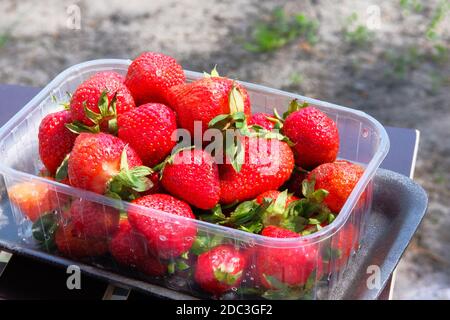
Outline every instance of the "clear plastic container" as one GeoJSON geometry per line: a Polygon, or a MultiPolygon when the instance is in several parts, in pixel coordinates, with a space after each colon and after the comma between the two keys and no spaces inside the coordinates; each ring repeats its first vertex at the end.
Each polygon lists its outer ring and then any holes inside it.
{"type": "MultiPolygon", "coordinates": [[[[80,199],[98,204],[100,210],[105,210],[109,207],[119,210],[138,210],[141,215],[157,216],[167,223],[194,223],[201,239],[210,241],[215,244],[232,244],[244,251],[248,261],[245,273],[239,284],[224,294],[223,298],[241,299],[262,297],[284,299],[327,299],[330,290],[337,286],[360,243],[364,240],[364,223],[371,211],[372,195],[372,177],[389,150],[389,140],[386,132],[380,123],[363,112],[285,92],[243,82],[251,96],[253,112],[271,112],[274,107],[281,111],[288,106],[288,102],[294,98],[318,107],[336,121],[339,129],[341,142],[339,158],[359,163],[365,167],[365,172],[334,222],[316,233],[296,239],[284,239],[270,238],[196,220],[189,221],[163,212],[140,207],[42,178],[37,175],[42,166],[38,153],[38,127],[43,116],[62,108],[53,102],[52,96],[56,97],[57,101],[67,101],[67,92],[73,92],[81,82],[96,72],[110,70],[125,74],[130,60],[107,59],[90,61],[70,67],[53,80],[0,130],[0,172],[4,177],[7,190],[20,183],[31,182],[47,186],[56,213],[61,215],[69,202],[80,199]],[[273,282],[273,277],[258,280],[259,269],[265,259],[279,259],[279,254],[291,256],[293,260],[303,256],[294,268],[280,262],[274,278],[295,279],[295,285],[288,288],[273,282]],[[272,281],[272,289],[267,289],[267,279],[272,281]]],[[[218,298],[202,290],[194,281],[196,255],[191,252],[186,262],[188,269],[156,276],[118,265],[108,252],[101,256],[89,256],[81,258],[82,262],[90,263],[128,276],[137,278],[203,298],[218,298]]],[[[19,208],[11,204],[18,233],[24,246],[36,248],[37,244],[32,235],[32,223],[19,208]]],[[[186,71],[187,80],[192,80],[204,76],[199,73],[186,71]]],[[[163,260],[165,266],[172,262],[163,260]]]]}

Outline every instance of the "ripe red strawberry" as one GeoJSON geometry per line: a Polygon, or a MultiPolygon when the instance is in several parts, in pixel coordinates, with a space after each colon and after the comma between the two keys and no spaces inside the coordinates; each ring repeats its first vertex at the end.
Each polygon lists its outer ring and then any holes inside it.
{"type": "Polygon", "coordinates": [[[76,140],[68,162],[68,174],[71,186],[84,189],[101,194],[110,194],[114,193],[121,196],[125,193],[134,191],[141,192],[148,190],[150,186],[150,181],[145,177],[151,173],[150,169],[141,166],[142,162],[137,154],[130,146],[126,146],[124,142],[117,137],[104,133],[93,134],[91,133],[81,133],[76,140]]]}
{"type": "MultiPolygon", "coordinates": [[[[322,271],[322,260],[315,244],[301,247],[299,242],[299,247],[295,248],[287,248],[267,247],[261,246],[258,251],[256,262],[257,273],[260,281],[263,286],[268,289],[281,289],[282,286],[290,287],[295,286],[301,286],[305,284],[310,276],[316,271],[316,278],[320,278],[322,271]]],[[[269,226],[262,231],[262,235],[275,238],[292,238],[301,237],[297,233],[274,226],[269,226]]]]}
{"type": "Polygon", "coordinates": [[[151,102],[167,103],[166,96],[166,92],[170,87],[184,83],[185,79],[184,71],[174,58],[165,55],[160,53],[148,52],[144,52],[133,61],[129,67],[125,82],[126,85],[130,90],[137,104],[140,105],[151,102]]]}
{"type": "Polygon", "coordinates": [[[199,255],[195,272],[195,280],[203,290],[218,296],[234,287],[238,287],[242,280],[247,263],[247,255],[230,245],[221,245],[199,255]]]}
{"type": "Polygon", "coordinates": [[[60,253],[66,256],[74,258],[78,258],[100,256],[105,254],[108,250],[108,245],[107,241],[103,240],[91,239],[87,238],[79,237],[74,229],[74,225],[70,223],[68,224],[59,226],[54,238],[56,246],[60,253]]]}
{"type": "Polygon", "coordinates": [[[326,189],[329,193],[324,202],[332,212],[338,214],[345,203],[348,197],[364,172],[364,170],[361,166],[342,160],[337,160],[337,161],[320,165],[309,173],[308,178],[310,181],[315,177],[315,189],[326,189]]]}
{"type": "Polygon", "coordinates": [[[268,226],[263,229],[261,233],[263,236],[275,238],[292,238],[301,237],[298,233],[282,228],[275,226],[268,226]]]}
{"type": "Polygon", "coordinates": [[[219,166],[221,190],[220,202],[226,204],[255,198],[265,191],[278,189],[289,177],[294,167],[294,157],[290,148],[287,143],[275,139],[253,138],[243,137],[241,141],[245,151],[243,164],[239,172],[236,172],[232,165],[228,163],[219,166]]]}
{"type": "Polygon", "coordinates": [[[100,129],[106,130],[109,124],[109,120],[114,119],[121,114],[136,107],[132,96],[129,90],[122,82],[123,78],[122,76],[113,72],[103,72],[94,75],[79,86],[72,96],[70,103],[70,109],[73,121],[83,130],[87,130],[80,123],[86,126],[91,126],[93,131],[100,129]],[[91,111],[86,112],[85,108],[91,111]],[[95,128],[96,124],[99,127],[95,128]]]}
{"type": "Polygon", "coordinates": [[[165,105],[156,103],[149,103],[129,111],[123,114],[118,117],[118,137],[130,145],[138,154],[145,165],[152,167],[164,160],[167,155],[171,152],[176,143],[172,138],[172,133],[177,129],[175,113],[165,105]]]}
{"type": "Polygon", "coordinates": [[[267,113],[255,113],[249,118],[248,123],[248,125],[256,125],[260,126],[265,129],[270,131],[274,129],[275,124],[274,122],[269,120],[268,117],[270,118],[274,116],[267,113]]]}
{"type": "MultiPolygon", "coordinates": [[[[256,198],[256,202],[259,204],[262,204],[265,198],[266,199],[271,199],[271,201],[272,201],[276,200],[281,193],[280,191],[276,190],[270,190],[261,194],[256,198]]],[[[293,195],[289,195],[286,200],[285,204],[286,206],[290,204],[290,203],[299,199],[299,198],[293,195]]]]}
{"type": "Polygon", "coordinates": [[[195,223],[184,219],[177,219],[176,216],[195,219],[194,214],[188,204],[169,195],[163,194],[155,194],[142,197],[132,201],[133,204],[142,206],[156,210],[163,211],[172,215],[164,215],[157,211],[150,212],[138,210],[133,208],[128,211],[128,217],[131,225],[146,238],[149,250],[164,259],[175,258],[179,256],[190,249],[195,239],[197,231],[195,223]]]}
{"type": "Polygon", "coordinates": [[[54,175],[68,153],[70,153],[76,138],[76,134],[68,130],[65,125],[72,122],[72,118],[69,111],[65,110],[49,114],[40,122],[38,137],[39,141],[39,154],[42,162],[52,176],[54,175]]]}
{"type": "Polygon", "coordinates": [[[231,115],[238,112],[242,112],[247,116],[251,115],[250,99],[247,92],[243,86],[233,80],[223,77],[207,77],[187,84],[182,84],[171,88],[168,93],[169,105],[177,112],[177,120],[180,127],[189,131],[193,137],[196,133],[194,131],[194,122],[201,122],[201,134],[205,131],[212,120],[221,115],[231,115]]]}
{"type": "Polygon", "coordinates": [[[77,199],[71,203],[70,214],[75,232],[81,237],[83,237],[101,240],[101,239],[106,240],[114,233],[118,226],[120,214],[118,210],[114,208],[82,199],[77,199]]]}
{"type": "Polygon", "coordinates": [[[200,209],[211,209],[219,202],[220,192],[220,186],[218,170],[217,166],[210,154],[200,149],[191,149],[189,150],[183,150],[177,153],[168,161],[163,170],[161,183],[166,190],[177,197],[200,209]]]}
{"type": "Polygon", "coordinates": [[[296,164],[301,167],[307,169],[313,168],[321,164],[335,161],[339,150],[339,135],[336,123],[324,113],[314,107],[302,106],[296,111],[294,111],[288,115],[284,122],[283,128],[283,132],[294,144],[294,150],[296,158],[296,164]]]}
{"type": "Polygon", "coordinates": [[[122,219],[119,225],[119,229],[113,237],[110,243],[109,248],[111,254],[118,263],[125,266],[137,269],[149,275],[156,276],[162,275],[167,271],[167,266],[154,256],[148,252],[144,238],[132,228],[128,220],[126,219],[122,219]]]}

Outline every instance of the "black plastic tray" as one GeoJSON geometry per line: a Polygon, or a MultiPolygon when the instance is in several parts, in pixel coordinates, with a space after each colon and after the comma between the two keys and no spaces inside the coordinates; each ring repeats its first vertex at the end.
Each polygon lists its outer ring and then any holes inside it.
{"type": "MultiPolygon", "coordinates": [[[[386,170],[380,169],[375,177],[374,200],[372,211],[360,249],[355,256],[339,285],[331,294],[331,299],[376,299],[381,293],[425,214],[428,200],[425,191],[410,179],[402,175],[386,170]],[[371,264],[380,267],[380,280],[381,286],[375,289],[367,289],[367,280],[370,275],[366,272],[371,264]]],[[[79,266],[81,270],[94,277],[125,287],[138,290],[155,297],[173,299],[196,299],[185,294],[124,276],[95,267],[45,253],[38,250],[25,247],[17,237],[16,229],[12,220],[10,207],[4,190],[2,190],[0,222],[0,247],[15,254],[24,255],[48,263],[61,266],[75,264],[79,266]]]]}

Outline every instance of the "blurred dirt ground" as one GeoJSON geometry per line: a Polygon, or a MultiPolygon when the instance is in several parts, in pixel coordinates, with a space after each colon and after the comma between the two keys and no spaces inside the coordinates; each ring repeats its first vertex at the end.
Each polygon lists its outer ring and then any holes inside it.
{"type": "Polygon", "coordinates": [[[145,50],[160,51],[175,57],[188,69],[200,71],[209,70],[217,63],[221,74],[294,92],[366,111],[386,125],[414,128],[421,130],[421,141],[415,179],[429,191],[430,207],[427,216],[399,266],[394,297],[401,299],[450,299],[450,293],[450,123],[450,62],[448,58],[450,39],[450,14],[437,10],[448,5],[448,1],[437,0],[381,1],[374,7],[372,1],[334,1],[330,0],[292,1],[263,1],[253,0],[205,1],[185,0],[121,1],[1,0],[0,5],[0,82],[42,86],[68,66],[87,60],[107,57],[130,58],[145,50]],[[260,21],[269,21],[274,8],[281,5],[288,13],[302,12],[312,21],[318,22],[317,44],[304,37],[296,38],[288,44],[271,52],[250,52],[244,49],[260,21]]]}

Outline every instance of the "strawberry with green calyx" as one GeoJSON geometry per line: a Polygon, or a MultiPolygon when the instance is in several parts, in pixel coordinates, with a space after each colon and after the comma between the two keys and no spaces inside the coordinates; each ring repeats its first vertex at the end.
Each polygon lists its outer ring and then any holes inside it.
{"type": "Polygon", "coordinates": [[[118,130],[117,125],[117,117],[116,96],[113,97],[110,103],[108,99],[107,92],[103,91],[100,96],[98,103],[98,108],[99,112],[92,111],[84,101],[83,108],[86,116],[93,125],[87,125],[84,123],[79,121],[75,121],[71,123],[66,124],[67,129],[74,133],[78,134],[82,132],[86,132],[97,133],[101,131],[102,128],[107,130],[102,130],[116,135],[118,130]]]}
{"type": "Polygon", "coordinates": [[[332,163],[326,163],[319,166],[310,172],[308,176],[308,180],[315,180],[315,189],[326,188],[330,195],[325,199],[326,206],[327,205],[333,213],[338,214],[364,172],[364,169],[360,166],[344,160],[338,160],[332,163]]]}
{"type": "Polygon", "coordinates": [[[101,72],[92,76],[78,87],[72,96],[70,103],[70,110],[74,123],[68,126],[70,130],[77,133],[82,132],[91,132],[108,131],[112,133],[117,133],[117,116],[136,107],[130,92],[123,82],[123,77],[117,73],[111,72],[101,72]]]}
{"type": "Polygon", "coordinates": [[[281,192],[273,190],[266,192],[257,197],[256,202],[261,203],[265,201],[271,204],[266,208],[262,217],[262,224],[265,226],[269,226],[274,225],[276,226],[284,224],[284,220],[288,218],[285,213],[287,208],[289,204],[299,199],[298,198],[290,194],[289,195],[287,190],[281,192]]]}
{"type": "Polygon", "coordinates": [[[224,238],[222,236],[216,235],[210,235],[204,232],[200,231],[197,236],[193,244],[192,245],[191,250],[190,252],[197,256],[207,251],[208,251],[224,242],[224,238]]]}
{"type": "MultiPolygon", "coordinates": [[[[256,260],[257,275],[262,286],[269,290],[262,297],[269,298],[282,297],[285,299],[289,297],[298,299],[303,297],[306,292],[312,289],[316,279],[320,278],[322,274],[322,260],[315,244],[292,248],[282,248],[266,247],[262,246],[258,248],[256,260]]],[[[262,235],[275,238],[297,238],[301,236],[294,232],[281,228],[273,226],[269,226],[263,230],[262,235]]]]}
{"type": "Polygon", "coordinates": [[[335,161],[339,150],[339,134],[336,123],[324,113],[318,109],[305,103],[300,105],[297,100],[293,100],[291,103],[287,112],[283,114],[283,118],[277,117],[280,121],[284,120],[282,128],[282,133],[289,138],[293,145],[297,165],[306,169],[311,169],[321,164],[335,161]]]}
{"type": "Polygon", "coordinates": [[[243,121],[241,119],[251,115],[250,101],[248,93],[242,85],[235,81],[227,78],[218,76],[217,72],[212,72],[212,75],[206,77],[195,81],[191,83],[183,84],[170,88],[168,96],[169,98],[169,104],[176,112],[179,126],[189,131],[194,137],[194,123],[198,120],[201,124],[201,132],[203,135],[209,124],[219,129],[231,128],[233,123],[243,121]]]}
{"type": "Polygon", "coordinates": [[[276,139],[266,139],[258,137],[242,137],[242,158],[238,163],[240,167],[239,171],[235,170],[234,166],[228,162],[219,166],[219,170],[221,189],[220,204],[228,204],[252,199],[264,192],[270,190],[275,190],[285,183],[291,174],[294,166],[294,157],[291,149],[287,143],[276,139]]]}
{"type": "Polygon", "coordinates": [[[212,209],[210,214],[201,216],[200,219],[206,221],[219,224],[224,225],[251,233],[258,233],[266,226],[275,224],[278,225],[286,218],[284,214],[288,204],[299,199],[287,193],[287,191],[281,192],[275,190],[271,190],[260,195],[254,200],[242,202],[227,216],[222,211],[222,207],[219,205],[212,209]]]}
{"type": "Polygon", "coordinates": [[[325,225],[330,223],[334,220],[335,216],[328,208],[324,201],[328,194],[327,190],[321,189],[314,190],[315,182],[312,178],[312,181],[304,180],[302,184],[302,193],[304,198],[291,202],[287,207],[285,214],[285,219],[282,223],[283,227],[296,232],[306,235],[318,231],[325,225]]]}
{"type": "Polygon", "coordinates": [[[103,133],[94,134],[90,133],[81,133],[76,140],[68,161],[68,175],[70,183],[72,186],[117,198],[129,199],[133,199],[138,193],[146,191],[152,187],[151,179],[147,178],[153,171],[149,168],[142,166],[142,162],[137,153],[118,138],[109,134],[103,133]]]}
{"type": "Polygon", "coordinates": [[[138,194],[150,190],[153,186],[152,180],[147,177],[154,173],[152,169],[144,166],[135,166],[130,169],[127,158],[126,146],[121,154],[120,167],[120,171],[109,181],[107,190],[105,194],[113,198],[133,200],[140,196],[138,194]]]}
{"type": "Polygon", "coordinates": [[[161,183],[165,190],[177,197],[200,209],[211,209],[219,202],[220,194],[220,185],[218,169],[217,165],[211,155],[202,149],[192,149],[181,150],[170,156],[161,166],[161,183]]]}
{"type": "Polygon", "coordinates": [[[265,192],[258,196],[255,200],[247,201],[240,203],[230,214],[226,215],[222,212],[222,207],[219,205],[212,209],[210,214],[200,216],[201,220],[223,225],[252,233],[259,233],[264,227],[273,226],[281,227],[296,233],[300,233],[306,235],[317,231],[334,220],[335,216],[330,211],[324,203],[324,200],[327,195],[327,191],[322,189],[314,190],[314,181],[304,180],[302,190],[304,198],[299,199],[291,194],[286,190],[282,192],[275,190],[265,192]]]}
{"type": "Polygon", "coordinates": [[[225,150],[225,155],[237,173],[241,170],[244,153],[244,142],[242,137],[246,137],[270,139],[275,139],[286,142],[290,145],[290,141],[277,130],[268,130],[265,128],[256,124],[249,126],[247,122],[248,115],[241,111],[244,107],[244,103],[240,92],[237,87],[233,87],[229,96],[231,114],[222,114],[217,116],[209,122],[208,127],[221,130],[223,134],[225,150]]]}
{"type": "Polygon", "coordinates": [[[263,216],[266,210],[270,204],[270,202],[264,200],[263,204],[259,204],[254,201],[246,201],[239,204],[229,216],[225,216],[221,211],[220,206],[214,208],[211,215],[199,217],[205,221],[214,222],[218,224],[224,225],[244,231],[252,233],[258,233],[262,230],[263,226],[262,221],[263,216]]]}
{"type": "Polygon", "coordinates": [[[233,288],[237,288],[241,283],[245,269],[247,266],[247,256],[230,245],[220,245],[207,252],[201,254],[198,258],[194,277],[196,281],[203,290],[215,295],[219,295],[233,288]]]}

